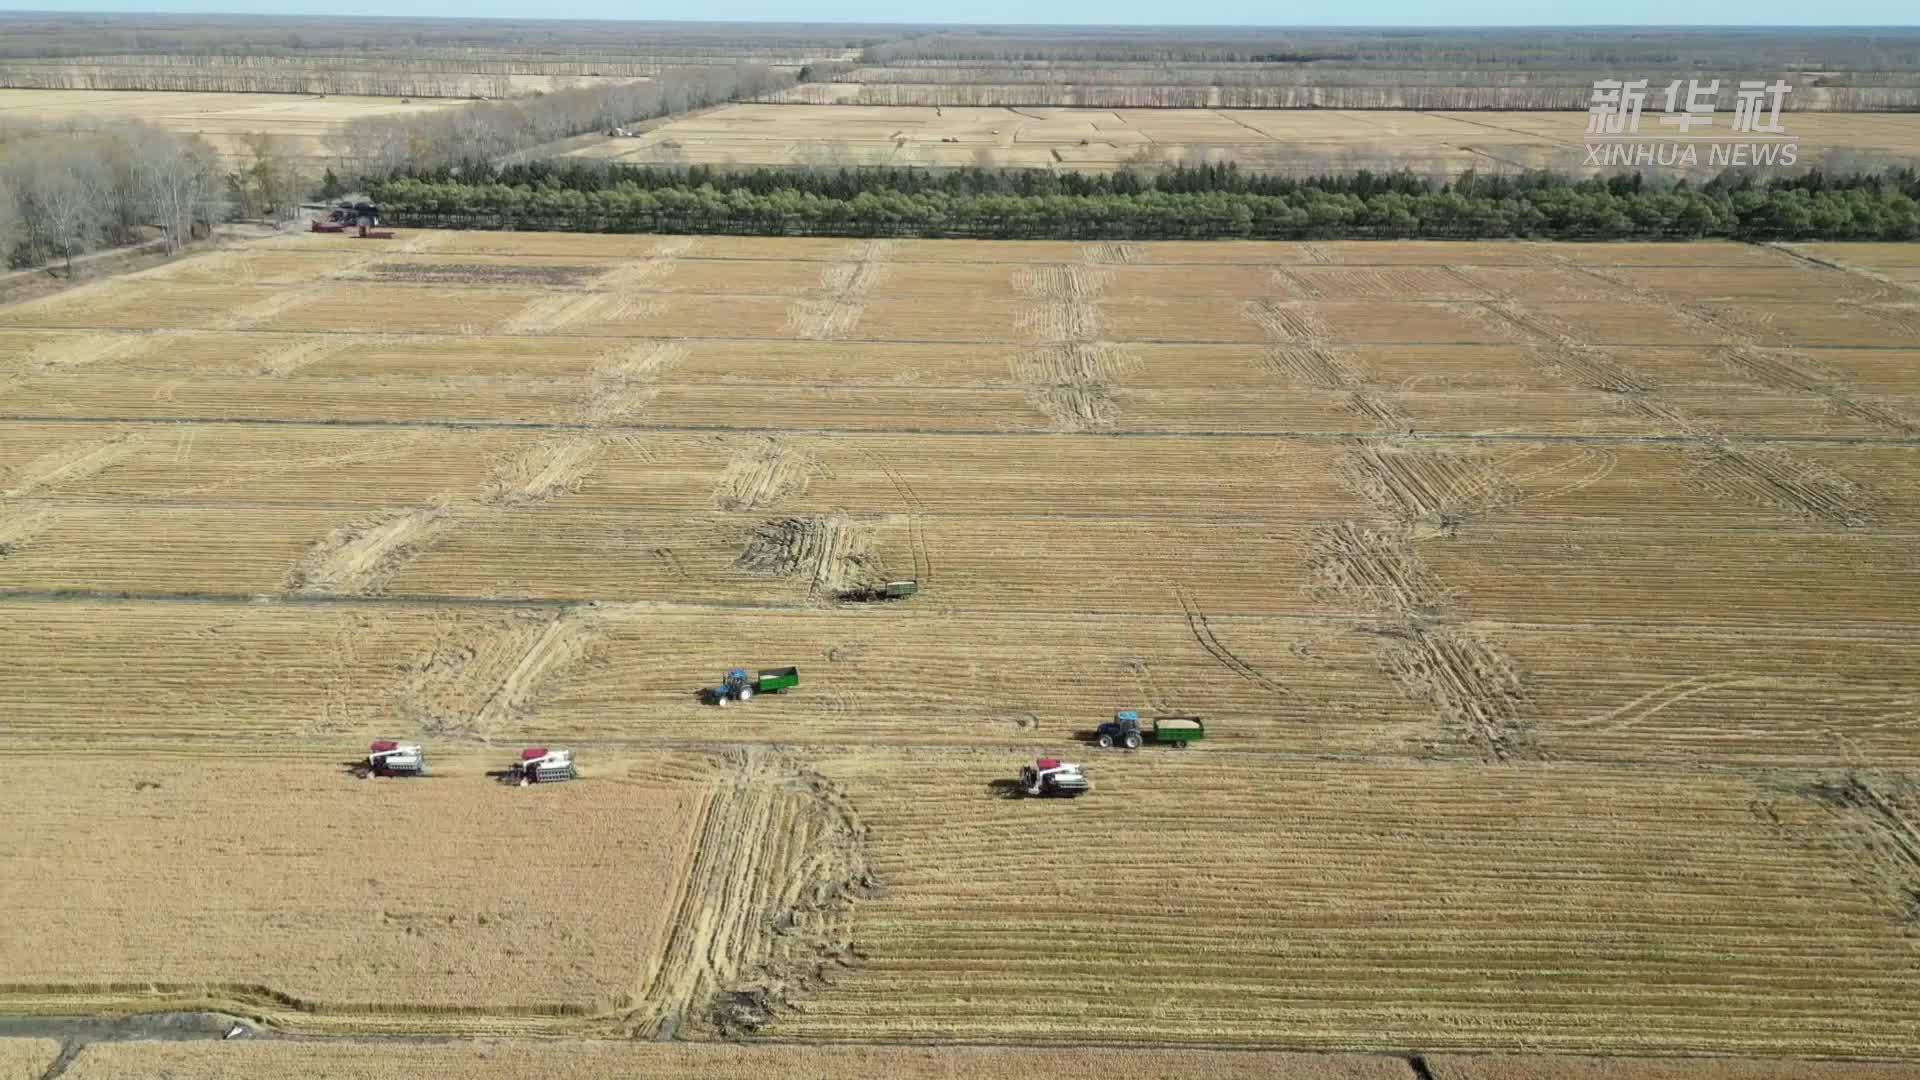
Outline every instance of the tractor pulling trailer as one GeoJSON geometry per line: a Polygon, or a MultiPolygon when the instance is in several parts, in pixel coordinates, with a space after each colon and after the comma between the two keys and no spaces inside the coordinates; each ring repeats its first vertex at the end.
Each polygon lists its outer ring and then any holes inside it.
{"type": "Polygon", "coordinates": [[[1184,748],[1191,742],[1205,739],[1204,721],[1199,717],[1190,715],[1168,715],[1151,718],[1151,727],[1143,727],[1139,713],[1131,710],[1117,711],[1113,720],[1102,724],[1096,731],[1094,740],[1100,748],[1113,748],[1116,744],[1129,749],[1136,749],[1146,742],[1184,748]]]}
{"type": "Polygon", "coordinates": [[[782,693],[799,685],[798,667],[789,666],[784,668],[764,669],[753,672],[743,668],[729,671],[720,685],[706,691],[706,698],[718,706],[725,706],[731,701],[748,701],[758,694],[782,693]]]}

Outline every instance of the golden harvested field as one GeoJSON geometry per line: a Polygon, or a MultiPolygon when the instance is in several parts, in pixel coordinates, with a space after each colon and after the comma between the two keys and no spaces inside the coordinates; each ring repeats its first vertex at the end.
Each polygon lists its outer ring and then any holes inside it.
{"type": "MultiPolygon", "coordinates": [[[[0,894],[18,929],[0,954],[0,1013],[222,1007],[293,1032],[785,1039],[806,1045],[710,1056],[703,1073],[1051,1069],[1044,1044],[1122,1045],[1104,1075],[1410,1076],[1420,1051],[1434,1077],[1553,1075],[1553,1059],[1448,1058],[1443,1052],[1920,1059],[1913,821],[1920,820],[1920,292],[1897,245],[1007,243],[406,232],[391,244],[288,235],[0,309],[0,749],[46,758],[1,791],[0,894]],[[1126,707],[1204,714],[1210,737],[1187,751],[1100,752],[1080,740],[1126,707]],[[1096,792],[1074,803],[1004,798],[1019,762],[1047,753],[1088,761],[1096,792]],[[375,736],[424,740],[440,777],[421,782],[353,781],[341,768],[375,736]],[[524,792],[487,781],[522,745],[578,748],[582,782],[524,792]],[[719,710],[697,696],[731,666],[800,666],[798,690],[719,710]],[[1178,1057],[1177,1047],[1400,1054],[1390,1058],[1178,1057]],[[841,593],[908,577],[922,590],[904,604],[856,605],[841,593]],[[833,1044],[993,1044],[960,1053],[833,1044]]],[[[304,1044],[89,1046],[68,1075],[298,1071],[305,1054],[342,1077],[377,1068],[372,1049],[304,1044]]],[[[674,1071],[693,1049],[575,1042],[576,1072],[674,1071]]],[[[430,1048],[441,1075],[510,1067],[518,1043],[430,1048]]]]}
{"type": "Polygon", "coordinates": [[[28,1038],[0,1038],[0,1080],[39,1080],[60,1054],[61,1045],[57,1040],[28,1038]]]}
{"type": "Polygon", "coordinates": [[[396,1077],[459,1077],[463,1080],[519,1080],[531,1064],[580,1080],[639,1076],[707,1080],[814,1080],[821,1077],[882,1076],[913,1080],[956,1080],[1014,1075],[1057,1075],[1083,1072],[1114,1080],[1160,1080],[1180,1076],[1203,1076],[1220,1080],[1410,1080],[1403,1058],[1234,1051],[989,1048],[675,1046],[655,1043],[577,1042],[564,1044],[489,1040],[457,1044],[301,1043],[99,1043],[85,1049],[64,1075],[75,1080],[105,1080],[127,1076],[190,1075],[203,1080],[251,1080],[263,1076],[324,1076],[330,1080],[379,1080],[396,1077]]]}
{"type": "Polygon", "coordinates": [[[1426,1058],[1433,1080],[1540,1080],[1549,1076],[1566,1080],[1910,1080],[1919,1073],[1910,1065],[1808,1060],[1698,1059],[1659,1061],[1636,1059],[1527,1056],[1475,1056],[1437,1055],[1426,1058]]]}
{"type": "Polygon", "coordinates": [[[140,121],[176,132],[201,135],[223,156],[246,156],[249,152],[242,138],[258,134],[274,136],[276,151],[291,157],[316,160],[336,156],[341,150],[334,143],[347,122],[366,116],[384,116],[463,105],[460,99],[395,98],[246,93],[145,92],[136,91],[0,89],[0,122],[19,121],[81,126],[119,121],[140,121]]]}
{"type": "MultiPolygon", "coordinates": [[[[573,152],[575,156],[628,162],[775,165],[998,166],[1107,171],[1129,165],[1148,166],[1233,161],[1248,169],[1305,175],[1360,168],[1407,168],[1422,172],[1530,168],[1582,169],[1586,160],[1584,112],[1434,112],[1390,110],[989,107],[809,103],[805,104],[736,104],[675,121],[635,138],[610,138],[573,152]]],[[[1912,164],[1920,155],[1920,119],[1909,113],[1800,113],[1793,113],[1786,130],[1798,137],[1799,159],[1912,164]]],[[[853,83],[806,84],[787,93],[812,100],[820,94],[852,98],[869,89],[853,83]]],[[[1649,120],[1648,139],[1659,137],[1649,120]]]]}
{"type": "Polygon", "coordinates": [[[205,993],[318,1013],[455,1014],[477,1008],[533,1015],[585,1014],[624,1007],[641,996],[634,982],[661,961],[704,804],[698,786],[611,778],[524,798],[517,789],[445,778],[413,785],[374,785],[335,769],[267,764],[243,755],[231,762],[91,757],[17,778],[3,795],[11,830],[0,894],[17,927],[4,956],[9,998],[205,993]]]}

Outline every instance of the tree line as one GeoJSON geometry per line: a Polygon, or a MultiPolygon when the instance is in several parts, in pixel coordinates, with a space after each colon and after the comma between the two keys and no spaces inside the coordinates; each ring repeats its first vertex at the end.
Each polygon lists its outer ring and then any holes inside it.
{"type": "Polygon", "coordinates": [[[765,66],[741,63],[730,67],[677,68],[645,83],[606,84],[526,97],[401,115],[362,117],[345,124],[341,154],[350,167],[369,177],[384,177],[406,169],[448,168],[467,162],[489,160],[587,132],[605,130],[737,99],[769,93],[793,84],[794,77],[765,66]]]}
{"type": "Polygon", "coordinates": [[[1920,175],[1910,170],[1884,174],[1761,179],[1729,173],[1701,186],[1652,184],[1638,175],[1589,180],[1538,172],[1516,177],[1467,175],[1442,183],[1409,173],[1365,173],[1301,180],[1252,174],[1226,166],[1180,169],[1149,178],[1126,172],[1084,177],[1038,170],[961,170],[941,176],[910,169],[844,170],[836,174],[616,168],[578,170],[507,169],[492,177],[402,176],[374,189],[390,221],[413,226],[603,232],[703,232],[744,234],[1086,239],[1236,238],[1557,238],[1920,239],[1920,175]]]}
{"type": "Polygon", "coordinates": [[[147,239],[147,230],[157,225],[161,242],[170,252],[180,250],[196,232],[226,218],[229,181],[214,150],[204,140],[134,123],[78,131],[49,127],[14,127],[0,133],[0,264],[26,267],[63,259],[70,273],[74,256],[98,248],[128,245],[147,239]]]}
{"type": "Polygon", "coordinates": [[[1227,35],[1215,29],[1099,27],[1072,31],[1053,28],[953,29],[872,44],[860,54],[871,65],[986,61],[1211,62],[1273,62],[1420,67],[1579,68],[1598,66],[1621,72],[1641,67],[1682,68],[1694,71],[1920,71],[1920,33],[1911,29],[1787,28],[1620,29],[1570,28],[1382,29],[1243,29],[1227,35]]]}
{"type": "Polygon", "coordinates": [[[113,14],[20,11],[0,14],[0,56],[33,57],[80,56],[119,52],[164,53],[299,53],[312,50],[370,55],[433,50],[493,50],[521,56],[740,49],[766,51],[849,50],[911,32],[901,25],[704,23],[613,20],[473,19],[380,16],[286,16],[136,13],[113,14]]]}

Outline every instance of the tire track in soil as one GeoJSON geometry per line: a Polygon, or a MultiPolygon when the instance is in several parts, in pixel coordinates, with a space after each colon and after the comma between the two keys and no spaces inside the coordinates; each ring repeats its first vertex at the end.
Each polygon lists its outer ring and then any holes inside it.
{"type": "Polygon", "coordinates": [[[876,451],[863,448],[862,453],[869,458],[888,480],[905,505],[907,514],[910,553],[916,580],[923,590],[931,585],[934,579],[934,566],[925,532],[926,507],[910,484],[876,451]]]}
{"type": "Polygon", "coordinates": [[[1691,480],[1705,490],[1734,499],[1772,507],[1809,520],[1859,529],[1873,524],[1873,496],[1858,485],[1816,462],[1803,461],[1774,446],[1739,446],[1722,439],[1704,448],[1690,453],[1698,466],[1691,480]]]}
{"type": "Polygon", "coordinates": [[[281,587],[284,593],[306,596],[335,595],[376,595],[414,556],[438,540],[453,525],[447,502],[418,507],[377,513],[336,528],[314,543],[286,574],[281,587]]]}
{"type": "MultiPolygon", "coordinates": [[[[1266,338],[1283,344],[1262,355],[1255,363],[1260,371],[1299,381],[1315,389],[1346,392],[1340,404],[1349,413],[1376,426],[1382,432],[1413,432],[1413,420],[1388,400],[1365,389],[1365,375],[1347,363],[1329,343],[1329,329],[1309,307],[1269,300],[1252,300],[1242,305],[1242,315],[1260,327],[1266,338]]],[[[1294,287],[1311,295],[1313,288],[1275,269],[1274,280],[1294,283],[1294,287]]]]}
{"type": "Polygon", "coordinates": [[[827,299],[802,299],[791,301],[787,307],[787,324],[797,338],[812,340],[838,340],[849,336],[865,313],[865,299],[872,289],[888,275],[886,260],[893,254],[894,246],[890,240],[872,239],[858,242],[852,247],[852,261],[828,264],[821,272],[820,283],[827,299]]]}
{"type": "Polygon", "coordinates": [[[737,752],[711,784],[693,860],[672,920],[673,932],[658,964],[640,977],[623,1025],[628,1037],[733,1036],[751,1034],[791,1009],[795,1000],[827,984],[832,969],[853,966],[852,914],[857,901],[882,889],[870,872],[865,846],[867,829],[839,787],[795,760],[749,746],[737,752]]]}
{"type": "MultiPolygon", "coordinates": [[[[461,525],[494,514],[519,512],[577,491],[604,454],[618,447],[645,461],[651,457],[640,437],[600,430],[607,394],[625,395],[683,357],[684,349],[669,341],[611,352],[596,365],[593,390],[581,407],[590,428],[548,437],[494,460],[481,489],[424,507],[396,509],[341,527],[315,543],[288,573],[282,588],[298,595],[376,595],[416,557],[461,525]]],[[[532,629],[525,620],[463,624],[458,634],[439,633],[430,647],[413,657],[381,715],[397,715],[428,733],[465,735],[483,740],[505,727],[523,722],[536,713],[541,685],[582,660],[604,628],[606,616],[563,607],[532,629]]],[[[353,712],[352,703],[337,693],[329,698],[328,712],[344,718],[353,712]]],[[[686,574],[669,548],[653,551],[678,577],[686,574]]],[[[335,654],[355,654],[352,628],[335,642],[335,654]]]]}
{"type": "Polygon", "coordinates": [[[813,478],[824,473],[824,465],[803,447],[794,445],[787,436],[767,435],[749,440],[738,449],[724,470],[712,493],[715,508],[733,511],[769,508],[804,494],[813,478]]]}
{"type": "Polygon", "coordinates": [[[1242,678],[1273,693],[1282,695],[1290,693],[1285,687],[1244,661],[1220,641],[1204,613],[1184,587],[1176,584],[1173,591],[1190,632],[1198,645],[1225,668],[1242,678]]]}
{"type": "Polygon", "coordinates": [[[88,479],[101,473],[141,450],[150,437],[143,433],[122,431],[102,439],[80,441],[62,445],[0,474],[0,500],[10,500],[28,497],[63,483],[88,479]]]}
{"type": "Polygon", "coordinates": [[[590,608],[568,608],[552,615],[467,724],[467,730],[484,738],[513,725],[523,723],[536,713],[541,686],[558,674],[586,661],[589,648],[599,633],[598,620],[590,608]]]}
{"type": "Polygon", "coordinates": [[[1828,829],[1786,825],[1773,803],[1757,802],[1751,808],[1789,838],[1839,859],[1851,879],[1901,926],[1916,948],[1920,948],[1920,781],[1911,773],[1861,766],[1837,775],[1823,775],[1791,789],[1793,795],[1815,804],[1827,813],[1828,829]]]}
{"type": "Polygon", "coordinates": [[[1519,758],[1542,758],[1534,739],[1533,725],[1523,717],[1525,701],[1521,680],[1504,654],[1486,639],[1464,628],[1430,625],[1417,618],[1400,625],[1375,627],[1368,630],[1381,641],[1387,669],[1401,684],[1410,697],[1434,704],[1454,733],[1476,747],[1488,763],[1505,763],[1519,758]]]}
{"type": "MultiPolygon", "coordinates": [[[[1011,380],[1025,388],[1028,403],[1052,421],[1054,430],[1072,432],[1110,429],[1116,424],[1121,410],[1112,389],[1115,382],[1140,362],[1125,347],[1102,339],[1103,316],[1097,302],[1112,277],[1111,273],[1089,262],[1014,268],[1009,277],[1014,291],[1040,304],[1022,316],[1021,326],[1037,343],[1009,360],[1011,380]]],[[[1097,253],[1090,247],[1082,247],[1083,260],[1097,253]]]]}
{"type": "Polygon", "coordinates": [[[753,528],[735,565],[742,570],[804,580],[809,602],[822,602],[851,589],[876,586],[884,576],[884,565],[875,550],[875,536],[871,525],[840,514],[821,516],[800,516],[772,519],[753,528]]]}
{"type": "MultiPolygon", "coordinates": [[[[1526,312],[1516,301],[1506,299],[1477,306],[1521,331],[1544,349],[1543,361],[1578,384],[1618,395],[1622,409],[1656,424],[1661,431],[1711,439],[1706,449],[1695,454],[1697,468],[1692,480],[1702,490],[1741,501],[1768,505],[1798,517],[1855,528],[1870,525],[1876,494],[1814,462],[1803,460],[1778,447],[1743,444],[1656,397],[1654,382],[1639,375],[1539,315],[1526,312]]],[[[1749,338],[1743,339],[1717,322],[1629,282],[1621,282],[1586,267],[1578,270],[1693,324],[1712,326],[1734,341],[1720,353],[1729,366],[1772,388],[1808,393],[1835,410],[1878,421],[1910,434],[1905,420],[1843,392],[1822,390],[1834,384],[1786,360],[1771,357],[1749,338]]]]}
{"type": "MultiPolygon", "coordinates": [[[[1683,323],[1716,333],[1729,348],[1722,354],[1735,371],[1768,388],[1803,393],[1817,397],[1834,410],[1909,435],[1920,432],[1920,424],[1877,402],[1863,400],[1858,389],[1847,384],[1836,373],[1826,378],[1806,371],[1790,359],[1770,359],[1760,351],[1768,348],[1768,343],[1735,322],[1728,314],[1672,300],[1627,278],[1563,258],[1555,259],[1561,265],[1606,284],[1611,289],[1626,292],[1635,302],[1666,311],[1683,323]]],[[[1895,317],[1890,323],[1895,331],[1909,337],[1920,336],[1916,328],[1895,317]]],[[[1890,315],[1881,309],[1861,306],[1854,310],[1887,323],[1890,315]]]]}
{"type": "Polygon", "coordinates": [[[1316,390],[1335,391],[1353,391],[1367,382],[1366,375],[1333,349],[1319,346],[1275,347],[1262,355],[1256,362],[1261,371],[1316,390]]]}
{"type": "Polygon", "coordinates": [[[1385,529],[1350,520],[1317,529],[1310,561],[1312,597],[1321,604],[1347,604],[1394,620],[1387,624],[1357,628],[1375,638],[1382,670],[1398,683],[1409,698],[1435,707],[1444,731],[1456,741],[1474,747],[1488,764],[1543,757],[1525,710],[1524,680],[1495,642],[1469,627],[1436,622],[1455,615],[1459,597],[1419,559],[1415,540],[1423,533],[1452,539],[1472,517],[1517,501],[1518,489],[1503,473],[1500,461],[1467,459],[1423,446],[1381,446],[1365,440],[1354,444],[1341,471],[1351,488],[1391,522],[1385,529]]]}

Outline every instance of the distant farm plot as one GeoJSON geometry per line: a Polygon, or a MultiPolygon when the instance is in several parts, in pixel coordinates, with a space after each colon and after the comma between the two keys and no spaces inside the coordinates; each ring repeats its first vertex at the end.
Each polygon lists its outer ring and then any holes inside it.
{"type": "MultiPolygon", "coordinates": [[[[1091,170],[1234,161],[1246,169],[1302,174],[1359,168],[1433,170],[1552,168],[1576,171],[1584,166],[1585,114],[1577,112],[1440,112],[1314,109],[1283,110],[742,104],[675,121],[634,138],[611,138],[573,152],[575,156],[630,162],[759,165],[999,166],[1091,170]]],[[[1786,123],[1799,138],[1801,161],[1864,165],[1910,164],[1920,156],[1920,114],[1794,113],[1786,123]]],[[[844,84],[823,84],[806,90],[858,90],[844,84]]]]}
{"type": "MultiPolygon", "coordinates": [[[[0,897],[23,930],[0,985],[0,1009],[237,1007],[293,1030],[1132,1045],[1124,1069],[1233,1074],[1155,1057],[1169,1046],[1436,1051],[1433,1076],[1515,1075],[1516,1063],[1442,1058],[1440,1051],[1920,1057],[1910,946],[1920,689],[1920,303],[1897,245],[964,242],[404,231],[392,244],[290,235],[0,309],[0,748],[51,760],[0,791],[19,834],[0,847],[0,897]],[[1102,752],[1085,744],[1095,723],[1122,708],[1203,714],[1209,736],[1191,751],[1102,752]],[[1095,793],[1073,804],[1003,798],[1020,760],[1086,753],[1095,793]],[[441,775],[415,784],[352,781],[341,765],[376,736],[424,740],[441,775]],[[585,777],[562,789],[499,789],[485,775],[527,744],[576,747],[585,777]],[[698,693],[734,666],[798,665],[795,690],[717,709],[698,693]],[[565,875],[521,875],[518,853],[544,846],[565,875]],[[854,597],[905,578],[918,595],[886,606],[854,597]],[[534,951],[564,942],[557,961],[516,978],[534,951]]],[[[72,1076],[181,1069],[214,1046],[84,1050],[72,1076]]],[[[204,1070],[285,1071],[273,1055],[353,1053],[305,1043],[239,1051],[204,1070]]],[[[1022,1068],[984,1050],[955,1055],[955,1069],[1022,1068]]],[[[1333,1058],[1325,1075],[1372,1076],[1380,1060],[1333,1058]]],[[[593,1048],[578,1071],[627,1069],[593,1048]]],[[[766,1071],[841,1068],[803,1055],[766,1071]]]]}
{"type": "Polygon", "coordinates": [[[92,90],[40,90],[0,89],[0,122],[23,121],[83,127],[122,121],[141,121],[176,132],[203,136],[222,155],[239,156],[248,152],[242,140],[251,135],[271,136],[277,151],[293,158],[320,159],[340,152],[334,141],[349,121],[371,116],[388,116],[439,108],[456,107],[463,102],[449,99],[413,99],[245,93],[182,93],[92,90]]]}

